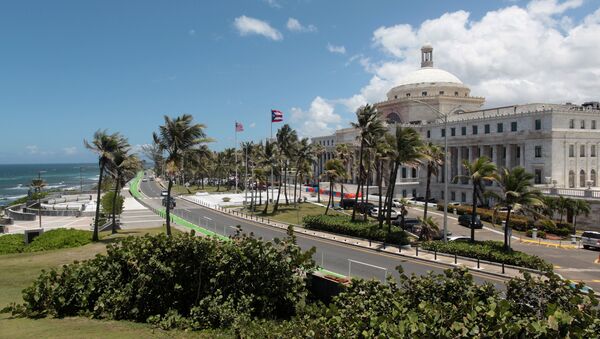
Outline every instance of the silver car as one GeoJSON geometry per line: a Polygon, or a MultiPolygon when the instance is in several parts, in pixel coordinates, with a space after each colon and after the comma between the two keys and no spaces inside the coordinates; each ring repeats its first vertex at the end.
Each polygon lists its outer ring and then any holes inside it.
{"type": "Polygon", "coordinates": [[[600,249],[600,232],[590,231],[584,231],[581,237],[581,243],[584,249],[592,248],[596,248],[600,249]]]}

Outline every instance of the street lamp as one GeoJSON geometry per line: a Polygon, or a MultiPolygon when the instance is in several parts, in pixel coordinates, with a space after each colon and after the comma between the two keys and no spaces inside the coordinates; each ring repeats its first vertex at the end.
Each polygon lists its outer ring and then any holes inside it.
{"type": "Polygon", "coordinates": [[[444,170],[444,207],[443,230],[443,241],[447,243],[447,235],[448,229],[447,225],[448,217],[448,165],[449,161],[448,140],[448,115],[457,111],[463,106],[459,105],[453,108],[447,113],[443,113],[431,105],[423,101],[416,99],[408,99],[411,101],[426,105],[429,108],[435,113],[437,114],[438,118],[443,119],[444,127],[444,170]]]}

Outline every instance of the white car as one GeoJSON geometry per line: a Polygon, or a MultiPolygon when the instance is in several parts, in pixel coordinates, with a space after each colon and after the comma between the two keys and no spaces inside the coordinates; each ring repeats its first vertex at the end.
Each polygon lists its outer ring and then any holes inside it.
{"type": "MultiPolygon", "coordinates": [[[[470,242],[471,238],[466,236],[451,236],[446,239],[450,242],[470,242]]],[[[443,232],[442,233],[443,235],[443,232]]]]}
{"type": "MultiPolygon", "coordinates": [[[[376,218],[378,218],[379,212],[379,208],[377,207],[373,207],[369,212],[370,216],[376,218]]],[[[392,209],[391,212],[390,218],[394,220],[398,219],[399,217],[399,213],[396,211],[392,209]]],[[[384,216],[387,217],[387,211],[389,210],[383,209],[384,216]]]]}
{"type": "Polygon", "coordinates": [[[161,196],[165,197],[168,196],[168,191],[166,190],[162,190],[161,192],[161,196]]]}

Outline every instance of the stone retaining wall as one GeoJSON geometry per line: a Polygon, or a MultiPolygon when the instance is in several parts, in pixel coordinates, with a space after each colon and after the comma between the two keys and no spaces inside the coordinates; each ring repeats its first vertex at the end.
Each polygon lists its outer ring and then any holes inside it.
{"type": "Polygon", "coordinates": [[[12,206],[6,209],[5,212],[8,217],[18,221],[31,221],[36,220],[36,214],[31,213],[27,212],[24,208],[25,204],[20,204],[18,205],[12,206]]]}

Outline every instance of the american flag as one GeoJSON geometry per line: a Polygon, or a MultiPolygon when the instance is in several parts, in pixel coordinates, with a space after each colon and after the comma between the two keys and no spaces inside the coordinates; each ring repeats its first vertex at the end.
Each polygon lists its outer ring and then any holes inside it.
{"type": "Polygon", "coordinates": [[[242,124],[243,123],[235,122],[235,131],[238,132],[243,132],[244,130],[244,128],[242,124]]]}
{"type": "Polygon", "coordinates": [[[281,111],[277,110],[271,110],[272,116],[272,122],[282,122],[283,120],[283,114],[281,111]]]}

